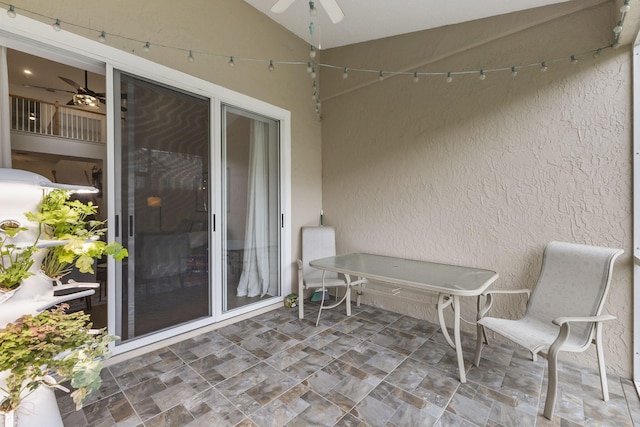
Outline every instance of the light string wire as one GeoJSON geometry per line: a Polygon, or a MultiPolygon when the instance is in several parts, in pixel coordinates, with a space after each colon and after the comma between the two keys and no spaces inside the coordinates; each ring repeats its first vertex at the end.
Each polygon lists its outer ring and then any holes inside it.
{"type": "Polygon", "coordinates": [[[106,37],[113,37],[140,44],[146,53],[153,47],[157,47],[187,53],[188,62],[194,62],[196,56],[206,56],[228,59],[228,66],[233,66],[238,62],[255,62],[268,64],[269,71],[275,71],[275,65],[305,65],[313,80],[312,98],[315,102],[316,112],[321,119],[321,103],[319,95],[319,84],[317,78],[317,72],[322,68],[343,70],[343,78],[347,78],[350,72],[374,74],[381,80],[388,76],[411,76],[416,83],[420,77],[446,76],[446,81],[451,84],[453,76],[468,75],[477,75],[481,81],[490,73],[510,71],[512,76],[516,77],[518,70],[534,67],[540,67],[541,71],[546,71],[549,65],[565,61],[575,63],[583,57],[591,54],[596,59],[605,49],[618,48],[626,17],[630,9],[629,0],[624,0],[624,4],[620,8],[620,15],[616,25],[613,30],[614,35],[611,44],[580,53],[538,62],[525,64],[473,70],[421,72],[415,71],[398,71],[379,69],[356,68],[347,66],[315,62],[316,48],[313,43],[314,29],[313,14],[311,14],[310,27],[310,33],[312,40],[310,47],[311,61],[296,61],[245,57],[193,49],[142,40],[93,28],[83,25],[53,17],[8,3],[0,1],[7,9],[7,14],[13,19],[20,11],[52,22],[52,26],[55,31],[59,31],[65,26],[70,26],[97,33],[99,41],[106,42],[106,37]]]}

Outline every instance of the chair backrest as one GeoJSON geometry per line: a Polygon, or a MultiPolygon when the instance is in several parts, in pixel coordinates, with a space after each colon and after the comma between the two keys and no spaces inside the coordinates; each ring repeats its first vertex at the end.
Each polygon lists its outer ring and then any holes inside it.
{"type": "MultiPolygon", "coordinates": [[[[616,249],[561,242],[551,242],[545,247],[540,275],[527,305],[527,315],[549,323],[554,319],[563,316],[592,316],[601,314],[610,284],[614,262],[624,251],[620,249],[616,249]]],[[[571,324],[571,340],[586,345],[593,337],[594,324],[590,322],[571,324]]]]}
{"type": "MultiPolygon", "coordinates": [[[[302,251],[303,273],[304,280],[318,280],[322,279],[322,271],[309,266],[309,261],[336,255],[335,242],[335,231],[333,227],[324,226],[322,227],[302,227],[302,251]]],[[[330,272],[326,272],[325,278],[333,278],[338,277],[337,273],[330,272]]]]}

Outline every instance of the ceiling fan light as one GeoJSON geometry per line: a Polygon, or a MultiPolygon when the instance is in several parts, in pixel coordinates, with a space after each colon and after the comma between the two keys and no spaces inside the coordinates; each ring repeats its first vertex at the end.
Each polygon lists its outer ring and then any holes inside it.
{"type": "Polygon", "coordinates": [[[97,98],[91,95],[87,94],[81,94],[77,93],[73,95],[73,101],[74,105],[83,107],[87,107],[95,109],[99,108],[98,102],[97,98]]]}

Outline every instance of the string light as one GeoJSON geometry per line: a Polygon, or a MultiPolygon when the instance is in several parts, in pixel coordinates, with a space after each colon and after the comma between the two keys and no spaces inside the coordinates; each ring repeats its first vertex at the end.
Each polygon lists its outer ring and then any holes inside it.
{"type": "Polygon", "coordinates": [[[450,84],[451,83],[453,82],[453,77],[451,72],[447,72],[447,75],[446,82],[450,84]]]}
{"type": "Polygon", "coordinates": [[[623,24],[621,19],[615,27],[614,27],[613,31],[615,35],[619,35],[622,32],[623,26],[622,27],[623,24]]]}
{"type": "MultiPolygon", "coordinates": [[[[260,62],[268,62],[268,71],[274,71],[276,64],[299,65],[306,65],[306,70],[314,80],[314,88],[313,95],[316,100],[316,111],[320,119],[321,115],[320,110],[319,93],[315,81],[317,76],[316,67],[337,68],[343,70],[342,78],[347,79],[350,71],[365,73],[377,73],[380,81],[384,80],[387,73],[392,76],[403,75],[413,75],[413,82],[418,82],[421,76],[443,76],[444,72],[428,72],[388,71],[352,68],[327,64],[316,64],[312,62],[288,61],[278,61],[254,58],[236,58],[232,56],[216,53],[198,52],[210,56],[228,58],[228,65],[233,68],[236,60],[260,62]]],[[[571,64],[576,64],[578,60],[576,55],[570,55],[569,59],[565,57],[542,62],[508,67],[504,68],[484,69],[479,70],[479,79],[484,80],[488,72],[503,71],[511,70],[511,76],[515,77],[518,73],[517,69],[522,68],[539,66],[542,73],[548,70],[547,63],[553,63],[569,60],[571,64]]],[[[599,58],[603,49],[620,47],[619,37],[622,32],[625,18],[630,9],[630,0],[624,0],[624,5],[620,7],[621,15],[613,32],[615,37],[609,45],[593,50],[581,53],[577,56],[592,54],[594,59],[599,58]]],[[[143,44],[143,50],[148,53],[151,45],[150,41],[145,42],[124,36],[110,34],[110,36],[143,44]]],[[[446,83],[453,83],[453,75],[461,75],[478,73],[478,71],[468,70],[469,71],[446,72],[446,83]]],[[[8,5],[7,15],[12,18],[16,17],[15,5],[8,5]]],[[[92,31],[97,30],[78,24],[65,21],[64,24],[92,31]]],[[[154,44],[162,48],[185,51],[182,47],[168,45],[154,44]]],[[[314,2],[310,2],[310,13],[312,18],[317,11],[314,2]]],[[[56,18],[52,26],[56,31],[60,30],[61,21],[56,18]]],[[[101,30],[98,39],[102,43],[106,42],[106,32],[101,30]]],[[[310,57],[315,58],[317,54],[315,46],[310,44],[310,57]]],[[[55,19],[33,11],[26,11],[31,14],[36,15],[44,19],[55,19]]],[[[188,62],[195,62],[193,52],[189,49],[188,62]]],[[[310,32],[313,36],[314,24],[312,20],[310,27],[310,32]]]]}
{"type": "Polygon", "coordinates": [[[620,7],[620,12],[623,14],[625,14],[629,12],[630,10],[629,0],[625,0],[624,3],[624,5],[620,7]]]}
{"type": "Polygon", "coordinates": [[[310,1],[309,4],[309,14],[311,18],[314,18],[317,14],[317,9],[316,9],[313,1],[310,1]]]}

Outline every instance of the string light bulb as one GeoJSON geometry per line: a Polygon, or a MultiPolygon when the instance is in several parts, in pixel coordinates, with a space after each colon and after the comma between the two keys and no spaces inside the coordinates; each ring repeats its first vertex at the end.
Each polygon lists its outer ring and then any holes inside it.
{"type": "Polygon", "coordinates": [[[313,67],[311,73],[310,72],[310,77],[313,79],[315,79],[317,75],[315,69],[315,67],[313,67]]]}
{"type": "Polygon", "coordinates": [[[56,31],[60,31],[61,29],[60,20],[58,19],[56,19],[54,23],[53,25],[52,23],[52,28],[56,31]]]}
{"type": "Polygon", "coordinates": [[[316,51],[314,46],[312,45],[310,45],[310,52],[309,54],[311,58],[315,58],[316,56],[316,51]]]}
{"type": "Polygon", "coordinates": [[[413,81],[414,83],[418,83],[420,79],[417,72],[414,72],[413,81]]]}
{"type": "Polygon", "coordinates": [[[312,100],[316,100],[317,98],[317,92],[314,92],[312,95],[312,100]]]}
{"type": "Polygon", "coordinates": [[[105,43],[106,41],[106,35],[105,31],[102,31],[98,38],[98,41],[102,43],[105,43]]]}
{"type": "Polygon", "coordinates": [[[450,84],[451,83],[453,82],[453,77],[451,72],[447,72],[447,75],[446,82],[450,84]]]}
{"type": "Polygon", "coordinates": [[[269,64],[268,69],[270,71],[274,71],[275,67],[274,68],[273,60],[269,60],[269,64]]]}
{"type": "Polygon", "coordinates": [[[194,58],[192,50],[189,50],[189,53],[187,58],[188,62],[193,63],[195,60],[195,58],[194,58]]]}
{"type": "Polygon", "coordinates": [[[575,65],[576,64],[580,61],[574,56],[576,55],[571,55],[570,60],[571,58],[571,64],[575,65]]]}
{"type": "Polygon", "coordinates": [[[511,75],[512,77],[516,77],[518,74],[518,73],[515,66],[512,66],[511,69],[511,75]]]}
{"type": "Polygon", "coordinates": [[[144,52],[149,52],[150,50],[150,42],[147,41],[143,47],[144,52]]]}
{"type": "Polygon", "coordinates": [[[541,61],[541,66],[540,71],[542,72],[546,72],[548,70],[548,66],[547,66],[545,61],[543,61],[542,63],[541,61]]]}
{"type": "Polygon", "coordinates": [[[486,79],[486,73],[485,75],[484,70],[481,69],[480,71],[479,80],[481,80],[481,81],[486,79]]]}
{"type": "Polygon", "coordinates": [[[317,14],[317,9],[316,9],[313,1],[310,1],[309,4],[309,14],[311,18],[314,18],[317,14]]]}
{"type": "Polygon", "coordinates": [[[378,79],[379,81],[383,81],[384,79],[384,74],[382,70],[379,71],[378,79]]]}
{"type": "Polygon", "coordinates": [[[614,26],[613,32],[615,35],[619,35],[622,31],[623,27],[623,24],[621,20],[620,20],[615,27],[614,26]]]}
{"type": "Polygon", "coordinates": [[[235,64],[234,60],[234,56],[230,56],[228,63],[228,66],[232,68],[233,68],[235,64]]]}
{"type": "Polygon", "coordinates": [[[629,0],[625,0],[624,3],[624,5],[620,7],[620,12],[624,14],[628,13],[630,10],[629,0]]]}
{"type": "Polygon", "coordinates": [[[306,72],[311,73],[313,70],[311,62],[307,62],[306,72]]]}
{"type": "Polygon", "coordinates": [[[14,5],[9,5],[9,9],[7,11],[7,15],[11,18],[15,18],[16,16],[15,8],[14,5]]]}
{"type": "Polygon", "coordinates": [[[346,67],[344,67],[342,77],[343,79],[347,79],[349,75],[348,76],[349,69],[346,67]]]}
{"type": "Polygon", "coordinates": [[[600,57],[601,53],[601,48],[598,48],[594,54],[593,53],[593,58],[596,59],[598,59],[600,57]]]}

